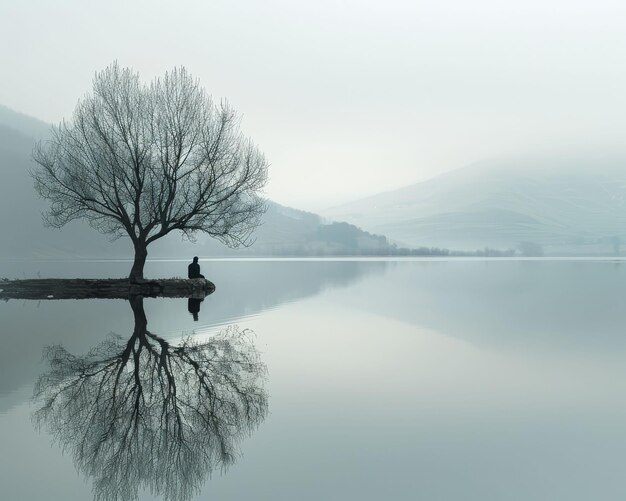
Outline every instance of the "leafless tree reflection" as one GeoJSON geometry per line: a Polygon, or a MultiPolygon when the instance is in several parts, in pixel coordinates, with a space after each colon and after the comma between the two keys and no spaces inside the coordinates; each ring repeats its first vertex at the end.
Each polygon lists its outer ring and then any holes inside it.
{"type": "Polygon", "coordinates": [[[40,426],[45,425],[66,451],[71,452],[78,470],[93,478],[95,499],[136,499],[141,488],[169,500],[187,499],[197,492],[209,473],[216,468],[225,468],[234,462],[238,454],[237,443],[260,424],[267,412],[267,396],[263,388],[266,369],[246,332],[232,326],[203,344],[189,339],[175,346],[148,331],[142,297],[135,297],[130,300],[135,319],[135,329],[130,339],[112,338],[97,346],[84,356],[74,356],[60,346],[49,347],[45,353],[51,369],[39,378],[35,390],[36,409],[33,420],[40,426]]]}

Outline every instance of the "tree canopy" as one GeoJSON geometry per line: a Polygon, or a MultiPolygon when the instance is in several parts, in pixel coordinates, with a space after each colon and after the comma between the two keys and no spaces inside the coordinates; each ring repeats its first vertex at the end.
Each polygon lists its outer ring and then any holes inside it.
{"type": "Polygon", "coordinates": [[[53,127],[50,139],[37,145],[33,153],[37,166],[32,172],[36,191],[50,202],[50,208],[44,215],[45,222],[52,227],[61,227],[74,219],[86,219],[93,228],[114,238],[128,236],[134,245],[135,259],[130,277],[136,280],[143,279],[143,268],[150,243],[177,229],[191,239],[196,232],[204,232],[231,247],[250,244],[253,231],[259,223],[266,206],[259,193],[266,183],[268,164],[264,156],[254,143],[241,132],[239,116],[226,101],[216,103],[184,68],[177,68],[145,85],[135,71],[121,68],[115,63],[95,75],[92,92],[79,101],[71,119],[53,127]]]}

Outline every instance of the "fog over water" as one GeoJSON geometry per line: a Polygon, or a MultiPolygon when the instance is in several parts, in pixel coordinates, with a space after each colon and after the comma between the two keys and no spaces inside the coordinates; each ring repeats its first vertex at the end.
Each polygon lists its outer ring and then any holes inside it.
{"type": "Polygon", "coordinates": [[[474,0],[164,1],[0,1],[0,500],[136,501],[245,500],[609,501],[626,499],[626,147],[626,3],[613,0],[474,0]],[[23,281],[22,279],[117,279],[93,281],[23,281]],[[66,121],[54,140],[50,126],[66,121]]]}

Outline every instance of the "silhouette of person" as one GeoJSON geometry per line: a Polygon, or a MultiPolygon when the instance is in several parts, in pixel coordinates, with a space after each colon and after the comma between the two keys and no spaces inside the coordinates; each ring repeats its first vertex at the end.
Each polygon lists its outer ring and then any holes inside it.
{"type": "Polygon", "coordinates": [[[192,314],[194,321],[198,321],[198,314],[200,310],[200,305],[203,300],[204,299],[194,298],[188,298],[188,311],[192,314]]]}
{"type": "Polygon", "coordinates": [[[197,256],[193,258],[193,262],[192,263],[188,265],[188,278],[190,279],[201,278],[206,278],[201,274],[200,273],[200,266],[198,263],[198,258],[197,256]]]}

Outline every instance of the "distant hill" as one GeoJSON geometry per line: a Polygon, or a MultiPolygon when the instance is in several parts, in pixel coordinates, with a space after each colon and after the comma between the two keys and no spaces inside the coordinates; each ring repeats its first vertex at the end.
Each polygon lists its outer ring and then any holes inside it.
{"type": "MultiPolygon", "coordinates": [[[[29,172],[32,167],[31,154],[38,129],[37,121],[30,122],[25,118],[19,122],[20,130],[6,125],[0,121],[0,172],[2,182],[0,184],[0,229],[2,233],[0,240],[0,258],[49,258],[94,256],[103,257],[107,255],[107,248],[112,258],[127,255],[126,245],[120,241],[111,245],[104,236],[90,229],[85,223],[71,223],[61,231],[44,228],[41,215],[46,206],[45,202],[39,199],[33,187],[29,172]],[[35,126],[30,135],[27,127],[29,123],[35,126]]],[[[0,119],[5,118],[0,113],[0,119]]],[[[16,122],[10,121],[12,126],[16,122]]]]}
{"type": "Polygon", "coordinates": [[[439,176],[430,180],[333,208],[323,212],[327,217],[347,221],[372,232],[385,234],[391,239],[412,246],[422,245],[469,249],[485,246],[504,248],[544,249],[547,253],[572,254],[614,254],[626,240],[626,154],[595,154],[583,153],[532,155],[523,157],[485,161],[439,176]]]}
{"type": "MultiPolygon", "coordinates": [[[[60,230],[44,228],[40,214],[46,207],[46,202],[37,198],[28,170],[34,167],[31,154],[36,139],[46,137],[50,125],[0,106],[0,227],[2,234],[0,241],[0,258],[132,258],[131,242],[123,238],[113,242],[81,221],[72,222],[60,230]]],[[[195,243],[183,241],[179,235],[173,234],[151,244],[148,257],[167,258],[196,255],[203,256],[222,256],[339,255],[388,253],[394,249],[383,236],[372,235],[346,223],[333,223],[315,214],[293,209],[268,201],[268,210],[264,217],[262,226],[255,232],[256,242],[249,248],[233,250],[201,234],[195,243]]]]}
{"type": "Polygon", "coordinates": [[[5,106],[0,104],[0,125],[11,128],[25,136],[36,138],[41,138],[47,135],[50,128],[50,124],[33,117],[17,112],[5,106]]]}

